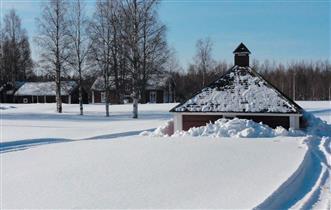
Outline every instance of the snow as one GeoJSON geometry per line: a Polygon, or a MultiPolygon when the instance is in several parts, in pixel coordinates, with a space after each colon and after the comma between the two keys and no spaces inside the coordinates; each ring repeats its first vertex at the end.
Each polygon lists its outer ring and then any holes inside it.
{"type": "Polygon", "coordinates": [[[101,138],[106,138],[110,135],[114,136],[117,134],[121,136],[137,134],[145,130],[154,129],[165,121],[171,118],[171,114],[167,111],[177,104],[139,104],[139,113],[140,115],[138,120],[132,119],[132,104],[118,105],[110,105],[110,118],[105,117],[105,106],[101,104],[92,104],[84,105],[84,116],[79,116],[79,105],[75,104],[63,104],[63,114],[56,114],[56,104],[2,104],[1,107],[6,107],[13,106],[17,108],[13,109],[1,110],[2,124],[2,142],[36,139],[75,139],[92,138],[96,137],[101,138]],[[21,134],[17,133],[18,128],[21,134]]]}
{"type": "Polygon", "coordinates": [[[178,138],[167,141],[137,136],[120,138],[116,140],[83,141],[48,145],[18,152],[2,154],[3,170],[3,208],[52,208],[56,209],[71,208],[112,208],[116,209],[131,208],[251,208],[258,204],[293,173],[302,160],[306,150],[299,142],[292,139],[276,139],[272,141],[262,139],[250,142],[245,140],[232,141],[228,139],[217,141],[208,138],[192,143],[192,138],[178,138]]]}
{"type": "MultiPolygon", "coordinates": [[[[84,105],[86,115],[79,116],[79,105],[63,104],[64,114],[57,114],[55,104],[1,104],[1,139],[0,148],[1,170],[1,208],[51,208],[55,209],[72,208],[221,208],[241,209],[245,208],[284,209],[298,207],[305,209],[323,209],[330,208],[330,137],[326,136],[329,127],[322,121],[312,118],[315,125],[326,129],[311,130],[310,136],[284,136],[259,137],[241,138],[237,136],[212,138],[205,136],[193,137],[189,135],[159,138],[138,135],[143,131],[151,131],[163,124],[159,129],[159,133],[171,135],[171,114],[167,111],[176,104],[151,104],[139,105],[140,119],[131,119],[132,105],[112,105],[110,118],[104,117],[104,105],[84,105]]],[[[324,120],[328,118],[329,103],[321,102],[298,102],[305,108],[319,114],[324,120]]],[[[261,124],[252,125],[246,122],[257,131],[263,128],[261,124]]],[[[238,126],[233,127],[246,129],[245,124],[237,120],[238,126]]],[[[274,131],[286,135],[285,130],[279,129],[274,131]]],[[[227,121],[229,127],[234,126],[234,122],[227,121]]]]}
{"type": "Polygon", "coordinates": [[[289,131],[280,126],[273,129],[268,126],[261,123],[257,123],[251,120],[234,118],[235,119],[231,119],[222,118],[212,123],[208,123],[204,126],[190,128],[188,131],[177,131],[174,133],[173,125],[173,121],[169,121],[164,125],[160,126],[153,131],[145,131],[139,134],[143,136],[162,137],[166,137],[170,136],[174,137],[187,136],[199,137],[200,136],[206,136],[214,138],[226,137],[243,138],[258,138],[265,137],[288,136],[303,136],[304,132],[299,131],[290,129],[289,131]]]}
{"type": "Polygon", "coordinates": [[[295,101],[301,106],[308,112],[319,118],[320,118],[325,121],[329,124],[331,124],[331,101],[295,101]]]}
{"type": "Polygon", "coordinates": [[[240,67],[236,66],[219,79],[207,87],[183,104],[175,108],[175,112],[183,112],[187,111],[192,112],[251,112],[292,113],[298,111],[295,106],[286,99],[277,91],[266,83],[263,79],[256,75],[252,69],[248,67],[240,67]]]}
{"type": "Polygon", "coordinates": [[[195,127],[190,128],[188,131],[176,131],[174,134],[174,125],[173,120],[169,121],[165,124],[157,128],[153,131],[145,131],[139,134],[142,136],[163,137],[173,136],[171,137],[186,136],[194,136],[192,137],[206,136],[214,138],[224,137],[247,138],[271,137],[282,136],[299,136],[310,135],[322,137],[324,136],[331,137],[331,125],[327,124],[327,122],[315,117],[312,113],[304,113],[304,118],[308,123],[307,127],[303,130],[295,130],[291,128],[288,130],[278,125],[274,130],[267,125],[261,123],[263,122],[257,123],[251,120],[235,118],[231,119],[223,118],[219,119],[214,122],[207,123],[205,126],[195,127]]]}
{"type": "MultiPolygon", "coordinates": [[[[20,96],[30,95],[37,96],[55,96],[56,94],[56,83],[54,82],[26,82],[16,91],[15,95],[20,96]]],[[[75,81],[62,81],[61,84],[61,94],[64,95],[69,95],[73,89],[78,85],[75,81]]]]}
{"type": "MultiPolygon", "coordinates": [[[[105,82],[104,77],[101,76],[97,78],[94,82],[91,88],[91,90],[101,91],[105,91],[105,82]]],[[[109,78],[109,84],[110,82],[109,88],[112,90],[116,89],[115,88],[114,78],[111,75],[109,78]]]]}

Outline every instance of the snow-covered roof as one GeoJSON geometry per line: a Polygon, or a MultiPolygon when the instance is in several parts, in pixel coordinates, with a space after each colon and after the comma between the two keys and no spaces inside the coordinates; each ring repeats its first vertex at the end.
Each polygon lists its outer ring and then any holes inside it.
{"type": "Polygon", "coordinates": [[[167,75],[160,75],[156,74],[151,76],[153,77],[147,81],[146,91],[147,90],[161,90],[165,88],[167,84],[167,82],[169,78],[167,75]]]}
{"type": "MultiPolygon", "coordinates": [[[[56,83],[54,82],[27,82],[19,88],[14,95],[19,96],[24,96],[28,95],[39,96],[55,96],[56,94],[56,83]]],[[[77,84],[75,81],[61,81],[61,95],[70,95],[72,91],[76,88],[77,84]]]]}
{"type": "MultiPolygon", "coordinates": [[[[96,79],[91,87],[91,90],[99,91],[103,91],[105,90],[105,86],[104,77],[101,76],[96,79]]],[[[113,77],[110,77],[109,82],[110,80],[110,88],[111,90],[115,89],[115,85],[113,83],[113,77]]]]}
{"type": "MultiPolygon", "coordinates": [[[[166,75],[160,75],[154,74],[156,75],[152,75],[151,80],[150,78],[147,82],[146,90],[161,90],[165,88],[163,87],[166,87],[168,76],[166,75]]],[[[104,78],[101,76],[96,79],[91,87],[91,90],[102,91],[106,90],[105,89],[104,78]]],[[[110,88],[111,90],[115,90],[114,78],[112,77],[109,78],[110,82],[110,88]]]]}
{"type": "Polygon", "coordinates": [[[204,88],[190,99],[183,103],[175,107],[170,111],[174,112],[230,112],[253,113],[301,113],[302,108],[283,94],[263,78],[259,74],[249,67],[244,67],[234,66],[229,70],[220,78],[215,81],[208,86],[204,88]]]}

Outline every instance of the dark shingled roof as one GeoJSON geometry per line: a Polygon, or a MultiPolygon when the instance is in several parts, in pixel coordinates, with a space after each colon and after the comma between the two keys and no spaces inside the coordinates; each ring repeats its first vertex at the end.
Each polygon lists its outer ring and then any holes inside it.
{"type": "Polygon", "coordinates": [[[251,53],[246,46],[242,43],[240,43],[238,47],[232,52],[235,53],[246,53],[250,54],[251,53]]]}

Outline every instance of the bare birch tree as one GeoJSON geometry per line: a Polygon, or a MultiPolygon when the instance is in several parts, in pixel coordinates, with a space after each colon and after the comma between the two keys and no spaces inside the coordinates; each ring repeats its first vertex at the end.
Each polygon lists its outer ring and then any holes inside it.
{"type": "Polygon", "coordinates": [[[73,0],[70,5],[69,26],[69,35],[72,46],[71,51],[73,55],[70,60],[70,63],[73,68],[78,74],[79,95],[79,99],[80,115],[83,115],[83,95],[82,84],[83,86],[82,72],[84,69],[90,43],[89,42],[89,38],[87,32],[88,21],[85,8],[85,4],[83,0],[73,0]]]}
{"type": "Polygon", "coordinates": [[[117,33],[120,29],[119,20],[117,17],[119,16],[118,1],[114,0],[107,0],[103,1],[99,0],[96,4],[96,10],[92,20],[89,28],[89,32],[92,42],[90,54],[90,58],[95,61],[94,62],[102,71],[104,81],[105,99],[106,116],[109,117],[110,91],[110,86],[112,81],[110,81],[110,76],[114,74],[117,78],[118,67],[117,56],[117,46],[120,44],[117,39],[117,33]]]}
{"type": "Polygon", "coordinates": [[[154,74],[161,70],[162,66],[166,61],[167,53],[167,45],[165,39],[165,34],[166,28],[158,19],[156,8],[157,4],[156,0],[145,1],[141,0],[126,0],[122,5],[122,10],[124,21],[122,36],[127,49],[126,54],[128,62],[128,68],[132,84],[133,114],[133,118],[138,118],[138,102],[142,95],[144,98],[144,93],[147,82],[151,77],[154,74]]]}
{"type": "Polygon", "coordinates": [[[41,47],[42,52],[41,55],[42,61],[45,66],[49,67],[55,78],[56,88],[56,96],[57,112],[62,113],[61,85],[61,75],[63,72],[64,67],[68,59],[69,55],[70,46],[69,45],[68,26],[67,11],[68,6],[65,0],[50,0],[43,5],[41,17],[37,20],[39,31],[39,35],[36,39],[37,44],[41,47]]]}
{"type": "Polygon", "coordinates": [[[210,38],[205,38],[207,39],[199,39],[196,44],[196,50],[197,50],[195,58],[196,66],[198,71],[201,75],[202,76],[201,80],[201,87],[203,87],[206,85],[206,81],[207,71],[213,70],[215,62],[212,57],[212,48],[213,44],[210,38]]]}

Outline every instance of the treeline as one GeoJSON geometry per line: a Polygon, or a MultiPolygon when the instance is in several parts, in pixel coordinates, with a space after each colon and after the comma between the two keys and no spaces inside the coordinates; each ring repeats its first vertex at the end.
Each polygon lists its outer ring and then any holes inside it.
{"type": "MultiPolygon", "coordinates": [[[[291,98],[297,100],[331,100],[331,66],[329,61],[325,61],[307,62],[303,61],[286,64],[279,63],[266,60],[263,63],[256,60],[253,60],[251,67],[280,90],[291,98]]],[[[234,64],[223,61],[215,65],[215,67],[207,70],[205,74],[195,65],[190,65],[187,71],[177,72],[172,72],[172,77],[176,85],[176,101],[183,101],[189,98],[194,93],[201,89],[204,83],[208,85],[227,71],[234,64]],[[202,79],[205,78],[205,83],[202,79]]]]}
{"type": "Polygon", "coordinates": [[[21,28],[21,21],[17,14],[16,14],[15,10],[10,10],[9,13],[4,16],[3,22],[0,21],[1,25],[0,30],[0,63],[1,77],[0,79],[1,85],[7,82],[23,81],[32,76],[33,74],[33,63],[31,57],[31,53],[29,41],[28,36],[25,29],[21,28]]]}

